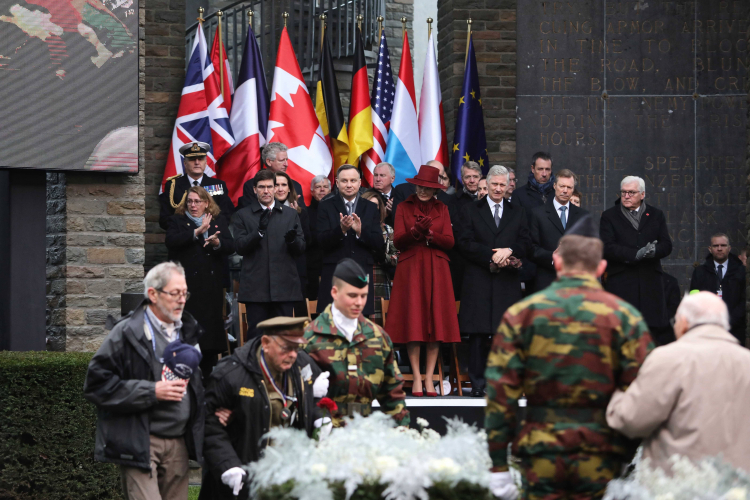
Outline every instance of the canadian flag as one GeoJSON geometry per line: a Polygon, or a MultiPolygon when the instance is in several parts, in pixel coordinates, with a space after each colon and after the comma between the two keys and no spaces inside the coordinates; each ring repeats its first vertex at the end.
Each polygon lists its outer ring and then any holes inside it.
{"type": "Polygon", "coordinates": [[[316,114],[291,43],[285,26],[279,44],[271,94],[270,113],[268,125],[268,142],[281,142],[288,147],[288,174],[302,186],[305,203],[309,205],[312,198],[310,187],[311,180],[318,175],[328,176],[332,169],[332,156],[316,114]]]}

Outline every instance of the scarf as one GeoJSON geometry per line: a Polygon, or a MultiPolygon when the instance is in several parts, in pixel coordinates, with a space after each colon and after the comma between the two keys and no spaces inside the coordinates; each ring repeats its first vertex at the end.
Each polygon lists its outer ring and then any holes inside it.
{"type": "Polygon", "coordinates": [[[535,190],[541,194],[546,202],[546,197],[553,193],[553,186],[555,179],[554,173],[551,175],[550,180],[543,184],[539,184],[539,183],[535,178],[532,171],[528,176],[528,184],[535,190]]]}
{"type": "MultiPolygon", "coordinates": [[[[190,213],[186,211],[185,215],[196,224],[199,228],[202,224],[204,215],[199,217],[195,217],[190,214],[190,213]]],[[[208,230],[200,235],[205,239],[206,239],[208,230]]]]}
{"type": "Polygon", "coordinates": [[[463,188],[463,192],[469,196],[474,200],[477,200],[477,192],[471,193],[470,190],[469,192],[465,186],[463,188]]]}
{"type": "Polygon", "coordinates": [[[626,208],[621,204],[620,205],[621,210],[624,215],[634,228],[636,230],[638,230],[642,214],[645,212],[645,203],[642,203],[638,211],[632,211],[626,208]]]}

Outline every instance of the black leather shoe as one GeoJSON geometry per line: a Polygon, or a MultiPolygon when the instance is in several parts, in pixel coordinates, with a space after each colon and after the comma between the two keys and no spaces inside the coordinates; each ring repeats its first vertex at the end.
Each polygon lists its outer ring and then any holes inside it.
{"type": "Polygon", "coordinates": [[[471,397],[484,397],[486,393],[485,392],[483,389],[472,389],[471,393],[471,397]]]}

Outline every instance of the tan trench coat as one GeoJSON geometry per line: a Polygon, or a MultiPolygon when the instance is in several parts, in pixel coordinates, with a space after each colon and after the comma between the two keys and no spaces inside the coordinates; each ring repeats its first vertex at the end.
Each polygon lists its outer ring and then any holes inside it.
{"type": "Polygon", "coordinates": [[[644,438],[644,458],[650,458],[653,465],[669,471],[669,457],[676,454],[695,460],[722,454],[725,461],[750,473],[750,350],[741,347],[735,337],[716,325],[701,325],[693,328],[676,342],[656,349],[645,360],[634,383],[624,393],[619,391],[613,395],[607,409],[607,422],[613,428],[632,438],[644,438]]]}

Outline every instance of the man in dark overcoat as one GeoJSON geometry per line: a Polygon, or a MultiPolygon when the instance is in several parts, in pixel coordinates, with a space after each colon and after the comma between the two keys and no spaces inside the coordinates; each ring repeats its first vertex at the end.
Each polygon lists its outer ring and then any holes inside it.
{"type": "Polygon", "coordinates": [[[518,270],[519,260],[530,252],[531,246],[527,218],[523,208],[504,199],[504,193],[508,183],[508,170],[501,166],[493,166],[487,174],[488,194],[485,198],[465,205],[461,211],[459,226],[453,226],[457,233],[459,250],[466,262],[464,274],[459,323],[461,334],[470,336],[469,357],[469,373],[472,385],[472,396],[483,397],[485,383],[484,374],[490,337],[495,332],[507,308],[522,298],[518,270]]]}
{"type": "Polygon", "coordinates": [[[640,310],[650,329],[665,328],[669,322],[662,279],[663,270],[660,261],[670,255],[672,248],[672,242],[669,235],[665,216],[661,210],[644,202],[645,194],[645,182],[641,177],[629,176],[621,180],[620,199],[615,202],[615,206],[603,212],[600,223],[600,237],[604,244],[604,257],[608,262],[606,277],[603,281],[605,289],[630,303],[640,310]]]}
{"type": "Polygon", "coordinates": [[[558,172],[554,182],[554,196],[549,198],[545,204],[532,210],[530,229],[533,249],[532,260],[537,265],[537,273],[535,281],[535,291],[541,291],[550,285],[557,277],[552,256],[558,247],[560,239],[566,232],[567,228],[572,227],[584,215],[589,213],[569,202],[575,187],[575,174],[566,168],[558,172]]]}
{"type": "Polygon", "coordinates": [[[373,266],[375,254],[384,251],[385,242],[382,234],[379,211],[375,204],[361,199],[359,192],[361,181],[359,172],[354,166],[345,164],[338,169],[336,181],[339,192],[326,198],[319,203],[317,225],[317,241],[323,251],[322,265],[317,307],[317,313],[321,314],[332,301],[331,293],[333,273],[339,261],[345,258],[351,258],[361,266],[370,277],[367,303],[362,313],[367,316],[374,312],[373,266]]]}
{"type": "Polygon", "coordinates": [[[261,321],[278,316],[292,316],[294,302],[303,300],[295,257],[302,254],[305,249],[305,240],[298,213],[292,208],[285,206],[274,198],[275,174],[269,170],[261,170],[254,176],[254,188],[257,198],[250,200],[250,205],[237,211],[232,218],[231,226],[237,253],[243,257],[238,301],[246,305],[248,330],[250,337],[256,336],[255,327],[261,321]]]}
{"type": "Polygon", "coordinates": [[[224,181],[204,175],[207,167],[207,154],[211,148],[209,144],[202,142],[192,142],[181,147],[180,152],[184,158],[184,168],[186,175],[179,174],[168,179],[165,185],[163,193],[159,194],[160,209],[159,224],[162,229],[167,230],[169,217],[175,214],[175,210],[186,197],[186,192],[190,187],[195,185],[203,187],[214,200],[221,211],[220,215],[228,223],[235,209],[224,181]]]}

